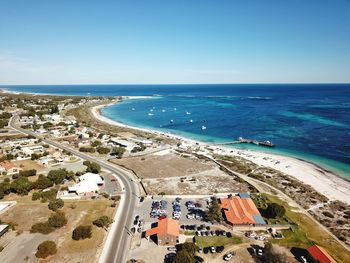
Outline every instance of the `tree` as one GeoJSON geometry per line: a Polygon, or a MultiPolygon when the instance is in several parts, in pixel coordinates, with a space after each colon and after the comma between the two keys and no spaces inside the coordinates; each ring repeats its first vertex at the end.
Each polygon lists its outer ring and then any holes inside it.
{"type": "Polygon", "coordinates": [[[52,170],[49,172],[47,177],[53,182],[57,185],[62,183],[63,181],[66,177],[68,173],[66,169],[58,169],[56,170],[52,170]]]}
{"type": "Polygon", "coordinates": [[[30,176],[35,176],[37,172],[35,169],[29,169],[31,170],[27,170],[19,171],[19,176],[29,177],[30,176]]]}
{"type": "Polygon", "coordinates": [[[53,126],[54,125],[50,122],[47,122],[43,124],[43,126],[46,130],[47,129],[53,126]]]}
{"type": "Polygon", "coordinates": [[[32,189],[32,184],[28,179],[27,177],[19,177],[19,178],[15,180],[12,182],[10,187],[12,192],[16,193],[20,195],[27,195],[30,190],[32,189]]]}
{"type": "Polygon", "coordinates": [[[55,229],[49,225],[48,222],[40,222],[38,223],[34,223],[36,224],[32,225],[30,232],[33,233],[49,234],[50,233],[55,229]]]}
{"type": "Polygon", "coordinates": [[[32,153],[31,156],[31,160],[38,160],[41,156],[41,155],[34,153],[32,153]]]}
{"type": "Polygon", "coordinates": [[[93,147],[97,147],[101,145],[102,144],[101,141],[97,140],[96,140],[92,142],[91,145],[93,147]]]}
{"type": "Polygon", "coordinates": [[[112,154],[117,156],[117,158],[120,158],[118,159],[122,158],[122,157],[125,152],[126,151],[124,147],[114,147],[112,150],[112,154]]]}
{"type": "Polygon", "coordinates": [[[51,255],[53,255],[57,253],[57,248],[55,242],[51,241],[45,241],[38,245],[37,251],[35,255],[38,258],[46,258],[51,255]]]}
{"type": "Polygon", "coordinates": [[[214,221],[221,222],[222,220],[222,216],[220,206],[217,199],[213,199],[210,204],[209,208],[206,214],[206,219],[209,221],[214,221]]]}
{"type": "Polygon", "coordinates": [[[72,237],[73,240],[79,240],[89,238],[91,238],[92,234],[92,230],[91,225],[81,225],[79,226],[73,230],[72,237]]]}
{"type": "Polygon", "coordinates": [[[173,263],[192,263],[196,262],[194,260],[194,256],[193,256],[185,250],[180,250],[182,251],[177,252],[174,260],[173,263]]]}
{"type": "Polygon", "coordinates": [[[54,184],[54,182],[52,181],[47,177],[41,174],[40,174],[38,178],[34,183],[33,181],[33,189],[45,189],[53,186],[54,184]]]}
{"type": "Polygon", "coordinates": [[[284,207],[285,206],[280,205],[276,203],[270,203],[263,213],[266,217],[271,218],[275,218],[284,216],[284,215],[286,211],[284,207]]]}
{"type": "Polygon", "coordinates": [[[85,161],[82,163],[86,166],[87,166],[86,172],[90,172],[98,174],[101,170],[100,164],[99,166],[98,164],[87,161],[85,161]]]}
{"type": "Polygon", "coordinates": [[[106,147],[101,147],[97,148],[98,153],[101,154],[108,154],[110,151],[110,149],[106,147]]]}
{"type": "Polygon", "coordinates": [[[198,249],[198,246],[194,243],[188,242],[187,242],[180,244],[176,245],[176,247],[177,251],[176,256],[173,262],[176,263],[194,263],[195,261],[195,254],[198,249]]]}
{"type": "Polygon", "coordinates": [[[266,262],[273,263],[287,263],[289,262],[288,258],[286,254],[275,249],[275,247],[269,242],[268,241],[265,245],[265,256],[266,262]]]}
{"type": "Polygon", "coordinates": [[[67,219],[64,213],[62,212],[57,212],[53,214],[48,218],[48,222],[49,226],[56,228],[58,228],[62,227],[67,224],[67,219]]]}
{"type": "Polygon", "coordinates": [[[53,211],[57,211],[58,209],[63,207],[64,205],[64,201],[61,199],[54,199],[56,200],[51,200],[48,205],[48,208],[53,211]]]}
{"type": "Polygon", "coordinates": [[[114,221],[109,217],[104,215],[97,219],[93,221],[93,224],[97,226],[98,227],[107,227],[114,221]]]}

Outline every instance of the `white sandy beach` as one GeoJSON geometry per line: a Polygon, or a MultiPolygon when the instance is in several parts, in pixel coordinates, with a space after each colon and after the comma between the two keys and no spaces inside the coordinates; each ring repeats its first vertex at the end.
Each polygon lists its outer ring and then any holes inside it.
{"type": "Polygon", "coordinates": [[[101,115],[100,110],[104,107],[114,104],[113,102],[111,104],[96,106],[90,109],[94,117],[108,124],[123,127],[130,128],[142,131],[159,135],[167,136],[170,138],[178,139],[187,144],[196,147],[200,146],[204,150],[209,147],[214,151],[214,153],[232,156],[239,156],[251,161],[259,165],[273,168],[298,179],[305,184],[311,185],[314,189],[327,197],[331,200],[339,200],[350,204],[350,182],[336,175],[308,162],[291,157],[280,155],[248,150],[236,149],[223,146],[218,146],[193,140],[168,133],[156,131],[148,129],[135,127],[114,121],[101,115]]]}

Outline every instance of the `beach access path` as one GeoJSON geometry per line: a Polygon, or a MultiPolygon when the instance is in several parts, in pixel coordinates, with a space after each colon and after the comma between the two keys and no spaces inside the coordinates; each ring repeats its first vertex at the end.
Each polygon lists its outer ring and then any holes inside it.
{"type": "Polygon", "coordinates": [[[125,262],[126,255],[129,248],[131,237],[130,230],[134,214],[134,208],[139,200],[139,189],[137,184],[133,179],[133,174],[121,169],[117,166],[97,159],[86,154],[80,152],[65,145],[40,137],[36,133],[20,128],[16,125],[18,120],[18,115],[14,115],[9,122],[9,126],[16,131],[39,138],[44,142],[54,147],[70,152],[80,158],[89,161],[97,163],[103,168],[116,175],[122,183],[122,190],[125,192],[121,196],[120,204],[114,219],[114,221],[110,229],[102,252],[100,256],[99,262],[106,263],[125,262]]]}

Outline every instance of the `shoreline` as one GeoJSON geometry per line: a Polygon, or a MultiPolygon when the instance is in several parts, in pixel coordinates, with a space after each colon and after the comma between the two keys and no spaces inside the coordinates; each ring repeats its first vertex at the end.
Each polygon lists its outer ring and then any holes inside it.
{"type": "MultiPolygon", "coordinates": [[[[203,150],[203,148],[208,148],[212,150],[212,153],[230,156],[241,157],[253,162],[261,166],[270,167],[295,178],[302,182],[311,186],[318,192],[324,195],[331,200],[339,200],[344,202],[350,204],[350,181],[320,166],[309,161],[298,158],[272,153],[261,152],[248,149],[240,149],[220,146],[198,141],[167,132],[163,132],[150,129],[132,126],[104,117],[101,111],[104,107],[110,106],[116,104],[116,102],[106,104],[90,107],[90,111],[93,117],[100,121],[107,123],[107,124],[136,130],[152,134],[163,136],[184,142],[189,145],[199,147],[203,150]]],[[[124,99],[131,99],[131,97],[125,96],[124,99]]]]}

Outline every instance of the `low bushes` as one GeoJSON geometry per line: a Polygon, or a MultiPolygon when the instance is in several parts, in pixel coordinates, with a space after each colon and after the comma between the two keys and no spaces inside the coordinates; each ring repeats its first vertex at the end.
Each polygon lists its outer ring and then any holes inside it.
{"type": "Polygon", "coordinates": [[[73,240],[80,240],[93,237],[92,236],[92,229],[91,225],[80,225],[73,230],[72,237],[73,240]]]}
{"type": "Polygon", "coordinates": [[[55,242],[51,241],[44,241],[38,246],[37,251],[35,255],[38,258],[46,258],[51,255],[53,255],[57,253],[57,248],[55,242]]]}

